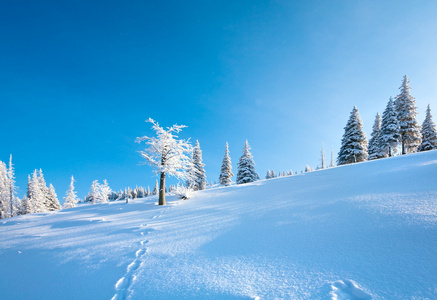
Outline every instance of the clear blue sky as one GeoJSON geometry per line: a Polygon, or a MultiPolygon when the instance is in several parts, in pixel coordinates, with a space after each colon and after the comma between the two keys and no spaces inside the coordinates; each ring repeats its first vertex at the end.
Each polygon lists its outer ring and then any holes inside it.
{"type": "Polygon", "coordinates": [[[345,124],[354,105],[358,106],[368,137],[376,112],[382,112],[389,97],[397,94],[403,75],[408,73],[419,110],[418,120],[422,124],[427,103],[437,117],[437,1],[239,1],[11,1],[3,3],[0,13],[0,98],[2,110],[0,160],[7,161],[10,153],[14,156],[20,198],[25,193],[27,177],[35,168],[42,168],[47,181],[53,183],[60,198],[64,197],[71,174],[77,179],[76,187],[81,198],[87,193],[92,180],[107,179],[113,190],[136,185],[153,186],[155,178],[150,167],[140,166],[142,160],[137,151],[143,147],[133,142],[136,137],[151,133],[149,124],[143,122],[150,116],[166,127],[176,123],[189,126],[180,135],[184,138],[198,139],[201,145],[208,180],[217,180],[226,140],[229,142],[234,171],[245,140],[249,139],[259,175],[263,178],[267,169],[300,171],[308,164],[315,167],[319,162],[322,141],[329,157],[331,146],[337,154],[345,124]]]}

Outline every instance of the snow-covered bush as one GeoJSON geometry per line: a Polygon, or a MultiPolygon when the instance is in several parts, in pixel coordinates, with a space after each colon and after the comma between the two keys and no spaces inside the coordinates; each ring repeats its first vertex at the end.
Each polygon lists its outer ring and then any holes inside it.
{"type": "Polygon", "coordinates": [[[182,185],[178,185],[175,190],[174,193],[181,199],[186,200],[191,198],[194,194],[194,190],[190,188],[188,188],[182,185]]]}

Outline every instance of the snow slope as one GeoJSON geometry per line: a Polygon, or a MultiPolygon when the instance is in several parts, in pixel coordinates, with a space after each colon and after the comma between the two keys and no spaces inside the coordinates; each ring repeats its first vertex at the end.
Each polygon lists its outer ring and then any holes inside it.
{"type": "Polygon", "coordinates": [[[0,221],[0,299],[7,299],[293,299],[437,299],[437,151],[427,152],[345,166],[248,184],[197,192],[192,199],[184,201],[168,196],[169,206],[161,207],[156,205],[156,198],[139,199],[127,205],[121,202],[97,205],[87,205],[58,212],[24,216],[0,221]]]}

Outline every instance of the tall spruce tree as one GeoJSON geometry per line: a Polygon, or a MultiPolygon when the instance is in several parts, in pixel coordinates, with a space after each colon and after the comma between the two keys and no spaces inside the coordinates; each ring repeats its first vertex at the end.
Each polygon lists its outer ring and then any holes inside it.
{"type": "Polygon", "coordinates": [[[436,126],[432,119],[431,109],[429,104],[426,111],[426,116],[421,128],[422,142],[418,150],[419,151],[424,151],[433,150],[437,149],[437,135],[436,126]]]}
{"type": "Polygon", "coordinates": [[[79,200],[76,193],[74,186],[74,183],[75,181],[73,176],[71,176],[70,186],[64,199],[65,199],[63,206],[64,210],[66,208],[71,208],[76,207],[77,204],[79,200]]]}
{"type": "Polygon", "coordinates": [[[234,175],[232,171],[232,166],[229,149],[228,148],[228,144],[226,141],[225,152],[222,163],[220,176],[219,177],[220,184],[224,186],[230,186],[232,182],[232,178],[234,175]]]}
{"type": "Polygon", "coordinates": [[[158,180],[157,179],[153,190],[152,191],[152,195],[154,195],[158,194],[159,190],[158,180]]]}
{"type": "Polygon", "coordinates": [[[417,108],[415,105],[415,98],[411,96],[410,91],[411,88],[409,84],[409,80],[407,74],[403,78],[402,84],[400,88],[400,94],[396,97],[395,102],[395,106],[399,123],[400,140],[402,148],[402,154],[412,153],[417,151],[417,149],[421,143],[420,127],[416,119],[417,112],[417,108]]]}
{"type": "Polygon", "coordinates": [[[394,103],[391,97],[390,98],[382,117],[381,128],[379,137],[378,142],[379,151],[376,155],[378,158],[387,157],[387,156],[391,157],[397,151],[396,148],[399,142],[400,137],[399,130],[399,125],[395,108],[394,103]]]}
{"type": "Polygon", "coordinates": [[[47,196],[48,197],[46,203],[48,203],[48,205],[47,209],[51,211],[58,210],[62,207],[61,206],[57,197],[57,195],[54,188],[52,184],[49,184],[47,196]]]}
{"type": "Polygon", "coordinates": [[[1,161],[0,162],[0,218],[5,218],[9,217],[9,189],[7,172],[7,168],[5,163],[1,161]]]}
{"type": "Polygon", "coordinates": [[[206,177],[204,167],[204,165],[202,161],[202,151],[201,151],[199,142],[196,139],[196,143],[193,149],[191,159],[189,174],[189,185],[192,189],[197,190],[201,190],[205,189],[206,185],[206,177]]]}
{"type": "Polygon", "coordinates": [[[359,115],[359,111],[355,105],[345,128],[345,132],[342,139],[340,151],[338,155],[337,161],[338,165],[348,164],[358,162],[364,161],[368,158],[367,147],[367,139],[365,134],[363,130],[363,126],[362,121],[359,115]]]}
{"type": "Polygon", "coordinates": [[[331,161],[329,166],[330,168],[335,166],[334,159],[334,152],[332,147],[331,149],[331,161]]]}
{"type": "Polygon", "coordinates": [[[8,180],[9,194],[9,216],[11,217],[15,216],[19,214],[18,209],[19,209],[17,204],[16,197],[16,189],[17,189],[15,185],[15,173],[14,168],[12,162],[12,153],[10,156],[9,165],[7,173],[8,180]]]}
{"type": "Polygon", "coordinates": [[[379,153],[380,153],[379,144],[379,138],[381,131],[381,127],[382,121],[381,117],[378,112],[377,114],[374,121],[373,130],[371,134],[371,139],[369,140],[368,153],[368,160],[372,160],[375,159],[380,158],[379,153]]]}
{"type": "Polygon", "coordinates": [[[252,154],[250,152],[250,146],[247,140],[246,141],[243,149],[243,153],[240,159],[238,165],[237,180],[237,184],[241,184],[246,183],[253,182],[259,179],[259,177],[255,169],[255,165],[252,154]]]}
{"type": "Polygon", "coordinates": [[[324,148],[324,144],[322,142],[321,157],[321,169],[325,169],[326,167],[326,161],[324,148]]]}

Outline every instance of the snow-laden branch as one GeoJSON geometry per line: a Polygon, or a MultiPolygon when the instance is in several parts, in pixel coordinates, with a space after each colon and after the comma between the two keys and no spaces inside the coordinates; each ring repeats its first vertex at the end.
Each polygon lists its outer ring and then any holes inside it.
{"type": "Polygon", "coordinates": [[[142,157],[146,160],[146,164],[153,166],[156,174],[163,173],[183,179],[187,176],[186,171],[190,161],[190,154],[192,150],[192,147],[189,140],[185,140],[179,139],[177,134],[184,128],[188,126],[182,125],[174,125],[165,129],[159,126],[159,123],[150,118],[146,122],[152,123],[152,129],[156,132],[156,137],[143,136],[136,139],[136,142],[140,143],[145,141],[146,147],[144,151],[139,151],[142,157]]]}

